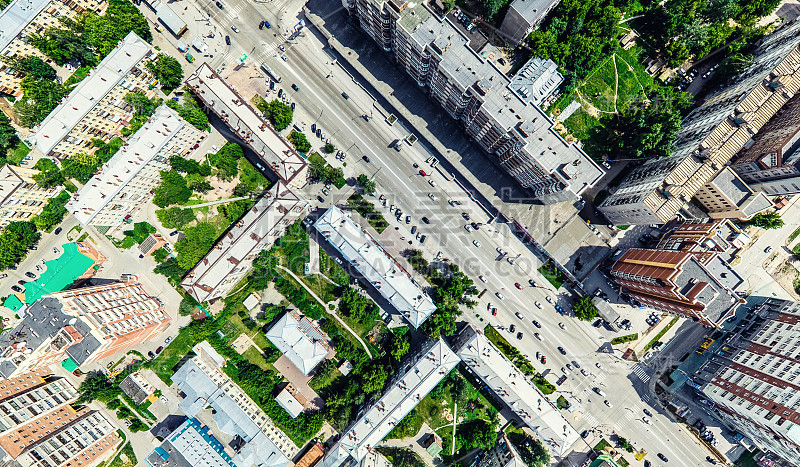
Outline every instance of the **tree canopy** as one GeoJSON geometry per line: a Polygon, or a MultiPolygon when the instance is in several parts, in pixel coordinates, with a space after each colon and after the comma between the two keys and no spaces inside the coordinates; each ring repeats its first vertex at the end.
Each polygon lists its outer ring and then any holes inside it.
{"type": "Polygon", "coordinates": [[[200,107],[195,99],[188,90],[183,95],[183,103],[181,104],[171,99],[166,101],[166,105],[177,112],[181,117],[196,128],[203,131],[210,131],[210,124],[207,116],[200,107]]]}
{"type": "Polygon", "coordinates": [[[287,138],[294,146],[295,146],[297,150],[303,153],[307,153],[311,149],[311,145],[304,134],[293,129],[287,138]]]}
{"type": "Polygon", "coordinates": [[[6,64],[26,76],[29,75],[37,79],[44,79],[51,80],[56,77],[56,70],[39,57],[30,55],[25,56],[2,56],[0,59],[6,64]]]}
{"type": "Polygon", "coordinates": [[[33,167],[34,169],[39,170],[39,173],[32,176],[33,180],[42,188],[51,188],[63,184],[65,180],[58,166],[49,158],[40,158],[33,167]]]}
{"type": "Polygon", "coordinates": [[[212,166],[218,169],[217,176],[224,180],[230,180],[234,178],[238,175],[238,171],[239,159],[244,156],[244,151],[240,145],[232,142],[227,142],[217,153],[209,155],[209,161],[212,166]]]}
{"type": "Polygon", "coordinates": [[[576,317],[581,320],[589,321],[597,317],[598,311],[596,307],[592,302],[592,297],[582,297],[577,301],[573,307],[573,311],[576,317]]]}
{"type": "Polygon", "coordinates": [[[62,191],[58,196],[49,199],[42,212],[32,218],[32,222],[42,231],[49,232],[56,226],[60,224],[67,213],[65,206],[71,198],[70,194],[66,191],[62,191]]]}
{"type": "Polygon", "coordinates": [[[160,171],[161,183],[154,190],[153,204],[163,208],[171,204],[185,204],[190,198],[192,194],[192,190],[187,186],[186,179],[178,173],[174,171],[160,171]]]}
{"type": "Polygon", "coordinates": [[[8,224],[0,233],[0,268],[5,269],[17,265],[25,258],[28,252],[39,240],[41,236],[34,223],[26,221],[16,221],[8,224]]]}
{"type": "Polygon", "coordinates": [[[192,269],[211,249],[215,243],[218,236],[216,228],[214,224],[201,222],[184,230],[185,236],[178,241],[175,246],[177,253],[177,265],[181,268],[187,270],[192,269]]]}
{"type": "Polygon", "coordinates": [[[265,111],[266,114],[276,130],[281,131],[288,127],[291,123],[293,118],[293,111],[290,106],[276,99],[275,99],[267,103],[265,111]]]}
{"type": "Polygon", "coordinates": [[[749,223],[754,226],[769,230],[772,229],[777,229],[783,226],[784,222],[780,215],[777,211],[770,211],[772,212],[760,213],[755,215],[750,219],[749,223]]]}
{"type": "Polygon", "coordinates": [[[181,84],[183,76],[182,66],[178,60],[165,54],[159,54],[155,61],[147,62],[146,66],[156,77],[159,81],[162,91],[166,94],[170,93],[181,84]]]}
{"type": "Polygon", "coordinates": [[[369,178],[364,174],[360,174],[357,178],[358,183],[363,188],[364,194],[371,195],[375,193],[377,188],[375,181],[369,178]]]}
{"type": "Polygon", "coordinates": [[[68,92],[61,84],[49,79],[38,79],[30,73],[21,80],[21,88],[23,91],[23,97],[17,100],[14,104],[14,110],[18,118],[21,125],[27,128],[31,128],[42,121],[58,104],[68,92]]]}

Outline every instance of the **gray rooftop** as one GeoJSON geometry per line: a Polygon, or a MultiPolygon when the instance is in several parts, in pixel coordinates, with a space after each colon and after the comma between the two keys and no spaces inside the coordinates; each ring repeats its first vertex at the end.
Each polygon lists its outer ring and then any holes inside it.
{"type": "Polygon", "coordinates": [[[64,326],[70,325],[84,338],[67,349],[67,354],[79,365],[85,362],[90,355],[100,347],[100,342],[90,334],[91,329],[88,324],[79,319],[64,313],[60,302],[56,298],[47,297],[39,300],[28,306],[21,322],[15,327],[0,334],[0,348],[2,352],[0,356],[0,374],[7,378],[15,371],[24,357],[23,349],[31,349],[36,350],[44,344],[49,345],[48,341],[55,337],[64,326]]]}
{"type": "Polygon", "coordinates": [[[50,2],[50,0],[15,0],[0,13],[0,50],[4,50],[14,39],[18,37],[23,30],[50,2]]]}
{"type": "Polygon", "coordinates": [[[717,257],[717,261],[712,260],[709,266],[705,267],[692,255],[683,265],[681,271],[674,280],[681,293],[686,294],[701,281],[709,284],[696,297],[697,301],[705,305],[704,313],[712,322],[719,322],[731,309],[739,304],[739,300],[732,288],[728,288],[727,285],[741,284],[743,281],[730,266],[725,267],[722,260],[717,257]],[[720,276],[721,272],[726,272],[726,279],[720,276]]]}
{"type": "Polygon", "coordinates": [[[555,92],[564,80],[564,77],[558,71],[558,67],[556,63],[549,59],[545,60],[534,56],[529,60],[527,64],[512,77],[510,86],[512,90],[522,97],[535,105],[539,105],[546,99],[555,92]]]}
{"type": "Polygon", "coordinates": [[[513,9],[516,11],[530,24],[538,23],[544,15],[548,12],[552,5],[560,2],[560,0],[514,0],[511,4],[509,10],[513,9]]]}

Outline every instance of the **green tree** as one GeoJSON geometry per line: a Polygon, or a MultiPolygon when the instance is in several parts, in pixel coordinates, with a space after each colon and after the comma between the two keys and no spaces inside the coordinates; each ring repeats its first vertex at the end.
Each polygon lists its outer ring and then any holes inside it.
{"type": "Polygon", "coordinates": [[[520,432],[513,431],[509,433],[509,440],[514,446],[525,464],[529,467],[545,467],[550,465],[550,456],[548,450],[543,444],[540,439],[533,439],[520,432]]]}
{"type": "Polygon", "coordinates": [[[1,56],[0,60],[16,71],[26,75],[30,75],[37,79],[42,79],[53,80],[56,76],[56,70],[40,58],[36,56],[29,55],[20,57],[16,56],[1,56]]]}
{"type": "Polygon", "coordinates": [[[664,51],[664,55],[668,66],[672,68],[676,68],[683,64],[691,56],[691,52],[680,38],[671,41],[666,47],[664,51]]]}
{"type": "Polygon", "coordinates": [[[290,106],[276,99],[275,99],[267,103],[265,111],[266,114],[276,130],[281,131],[288,127],[291,123],[293,118],[293,110],[290,106]]]}
{"type": "Polygon", "coordinates": [[[361,376],[361,385],[364,392],[370,394],[381,391],[389,375],[385,365],[379,362],[369,365],[369,367],[361,376]]]}
{"type": "Polygon", "coordinates": [[[211,249],[215,243],[218,235],[214,224],[202,222],[185,230],[185,236],[176,243],[175,248],[177,255],[177,265],[183,269],[188,270],[193,268],[211,249]]]}
{"type": "Polygon", "coordinates": [[[176,257],[168,257],[164,262],[156,266],[153,271],[156,274],[164,275],[174,283],[178,283],[184,275],[188,272],[189,268],[182,268],[178,263],[176,257]]]}
{"type": "Polygon", "coordinates": [[[207,116],[200,107],[195,99],[185,87],[185,92],[183,96],[183,103],[181,104],[171,99],[166,101],[167,106],[178,113],[186,121],[198,129],[204,131],[210,131],[210,124],[207,116]]]}
{"type": "Polygon", "coordinates": [[[43,188],[51,188],[63,184],[65,180],[56,164],[49,158],[40,158],[33,167],[34,169],[39,170],[39,174],[34,174],[32,177],[37,184],[38,185],[43,188]]]}
{"type": "Polygon", "coordinates": [[[311,145],[304,134],[293,129],[287,138],[294,146],[295,146],[297,150],[303,153],[307,153],[311,149],[311,145]]]}
{"type": "Polygon", "coordinates": [[[136,114],[148,117],[152,115],[158,106],[162,104],[162,99],[157,97],[149,98],[141,90],[136,92],[129,92],[123,97],[124,101],[130,104],[133,108],[136,114]]]}
{"type": "Polygon", "coordinates": [[[393,358],[397,361],[399,361],[407,354],[410,349],[410,336],[407,327],[401,327],[393,329],[392,335],[390,353],[393,358]]]}
{"type": "Polygon", "coordinates": [[[361,294],[358,290],[352,288],[348,288],[343,291],[339,304],[340,311],[346,316],[362,323],[371,323],[378,319],[379,315],[379,311],[377,305],[369,298],[361,294]]]}
{"type": "Polygon", "coordinates": [[[185,173],[190,174],[199,174],[201,170],[201,165],[198,161],[191,159],[187,159],[178,155],[174,155],[169,158],[169,162],[172,169],[185,173]]]}
{"type": "Polygon", "coordinates": [[[33,222],[23,221],[21,222],[10,222],[0,233],[0,268],[5,269],[18,264],[26,257],[27,253],[39,240],[41,236],[33,222]]]}
{"type": "Polygon", "coordinates": [[[158,219],[165,228],[182,230],[187,225],[195,220],[196,218],[193,210],[191,209],[176,206],[163,209],[157,210],[156,215],[158,219]]]}
{"type": "Polygon", "coordinates": [[[83,37],[72,30],[53,27],[45,30],[43,34],[33,33],[28,36],[30,43],[60,66],[63,66],[69,60],[75,59],[86,65],[97,65],[98,61],[88,41],[83,37]]]}
{"type": "Polygon", "coordinates": [[[190,174],[186,176],[187,187],[196,192],[205,194],[213,189],[213,186],[202,175],[196,174],[190,174]]]}
{"type": "Polygon", "coordinates": [[[780,215],[777,211],[772,211],[770,212],[760,213],[755,215],[749,220],[749,224],[758,227],[769,230],[772,229],[777,229],[783,226],[784,222],[780,215]]]}
{"type": "Polygon", "coordinates": [[[575,315],[578,319],[586,321],[590,321],[597,317],[598,311],[596,307],[592,302],[592,297],[582,297],[577,301],[573,307],[573,311],[575,315]]]}
{"type": "Polygon", "coordinates": [[[19,144],[20,140],[17,135],[16,130],[12,125],[5,113],[0,112],[0,154],[6,154],[8,150],[13,148],[19,144]]]}
{"type": "Polygon", "coordinates": [[[188,316],[192,314],[197,308],[198,303],[195,299],[188,295],[185,295],[179,305],[179,316],[188,316]]]}
{"type": "Polygon", "coordinates": [[[246,214],[251,208],[253,203],[249,200],[238,200],[226,204],[220,205],[218,209],[224,215],[228,222],[232,223],[238,220],[246,214]]]}
{"type": "Polygon", "coordinates": [[[236,177],[239,171],[239,161],[244,155],[242,147],[236,143],[228,142],[215,154],[209,156],[210,164],[218,169],[218,177],[224,180],[230,180],[236,177]]]}
{"type": "Polygon", "coordinates": [[[505,6],[510,0],[482,0],[483,6],[486,12],[486,18],[491,21],[501,8],[505,6]]]}
{"type": "Polygon", "coordinates": [[[22,78],[20,86],[23,91],[23,97],[14,103],[14,109],[21,125],[28,128],[31,128],[42,121],[58,104],[64,97],[67,93],[66,89],[60,84],[52,80],[38,79],[31,75],[22,78]]]}
{"type": "Polygon", "coordinates": [[[181,84],[183,76],[183,71],[181,65],[178,60],[165,54],[159,54],[155,61],[151,61],[147,62],[146,66],[156,77],[159,81],[162,91],[166,94],[170,93],[181,84]]]}
{"type": "Polygon", "coordinates": [[[336,147],[331,143],[330,142],[326,142],[323,149],[326,153],[330,154],[336,151],[336,147]]]}
{"type": "Polygon", "coordinates": [[[456,430],[456,437],[459,441],[462,449],[467,450],[478,448],[483,449],[489,449],[495,444],[497,437],[496,427],[490,422],[481,419],[465,423],[458,426],[456,430]]]}
{"type": "Polygon", "coordinates": [[[42,212],[32,218],[32,222],[35,224],[37,228],[43,231],[49,232],[56,226],[62,222],[64,217],[67,213],[65,206],[71,197],[68,191],[63,191],[57,196],[49,199],[42,212]]]}
{"type": "Polygon", "coordinates": [[[375,194],[377,187],[375,181],[370,179],[364,174],[360,174],[357,178],[358,183],[362,188],[365,194],[370,195],[375,194]]]}
{"type": "MultiPolygon", "coordinates": [[[[111,382],[108,377],[99,372],[93,372],[88,374],[80,384],[77,390],[79,396],[75,403],[79,404],[83,404],[97,400],[108,404],[117,399],[122,391],[111,382]]],[[[115,407],[121,407],[118,402],[111,404],[115,407]]]]}
{"type": "Polygon", "coordinates": [[[153,202],[155,205],[163,208],[171,204],[185,204],[190,198],[192,194],[192,190],[188,188],[185,178],[178,173],[173,171],[160,171],[161,180],[160,185],[153,190],[154,195],[153,202]]]}
{"type": "Polygon", "coordinates": [[[101,161],[96,154],[77,153],[70,156],[62,162],[62,168],[61,173],[66,178],[71,178],[76,180],[83,184],[87,183],[91,178],[99,169],[101,165],[101,161]]]}

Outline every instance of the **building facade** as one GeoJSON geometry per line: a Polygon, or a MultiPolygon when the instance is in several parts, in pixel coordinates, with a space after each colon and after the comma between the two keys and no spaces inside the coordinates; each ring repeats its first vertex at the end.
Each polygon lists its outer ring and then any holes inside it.
{"type": "MultiPolygon", "coordinates": [[[[27,38],[31,34],[40,34],[49,28],[62,26],[59,21],[61,17],[72,18],[90,10],[101,15],[108,3],[104,0],[15,0],[0,12],[0,54],[5,57],[16,57],[35,56],[52,64],[52,60],[33,46],[27,38]]],[[[23,92],[20,86],[22,75],[11,66],[5,63],[0,62],[0,92],[21,98],[23,92]]]]}
{"type": "Polygon", "coordinates": [[[642,304],[662,311],[693,320],[709,326],[719,327],[723,321],[732,316],[738,306],[745,301],[736,294],[737,289],[744,283],[744,279],[715,251],[696,251],[680,249],[668,250],[629,249],[615,262],[611,269],[611,276],[637,300],[642,304]]]}
{"type": "Polygon", "coordinates": [[[45,155],[63,159],[77,153],[90,153],[94,151],[92,139],[100,139],[106,142],[120,134],[120,129],[127,125],[134,114],[133,106],[124,101],[124,96],[130,92],[141,92],[151,98],[155,96],[155,77],[144,65],[155,58],[158,52],[131,31],[90,73],[70,93],[35,129],[29,140],[45,155]]]}
{"type": "Polygon", "coordinates": [[[147,294],[139,282],[133,279],[127,282],[67,290],[46,295],[26,308],[23,318],[15,327],[0,334],[0,375],[6,378],[71,359],[77,366],[93,362],[160,336],[171,322],[160,300],[147,294]]]}
{"type": "Polygon", "coordinates": [[[701,204],[711,218],[718,219],[729,219],[748,220],[755,215],[773,207],[774,203],[761,191],[755,191],[749,186],[729,167],[725,167],[720,173],[699,189],[695,195],[695,199],[701,204]]]}
{"type": "Polygon", "coordinates": [[[543,111],[513,90],[510,79],[492,63],[486,61],[469,46],[469,40],[448,19],[440,17],[429,9],[425,2],[410,2],[402,0],[344,0],[349,12],[358,19],[363,30],[375,40],[419,86],[453,118],[460,122],[469,137],[473,138],[499,165],[543,203],[554,203],[573,199],[601,178],[604,171],[579,148],[566,142],[553,128],[554,124],[543,111]]]}
{"type": "Polygon", "coordinates": [[[50,198],[56,196],[59,192],[59,187],[42,188],[31,177],[39,172],[35,170],[6,164],[0,170],[0,229],[13,221],[28,221],[42,211],[50,198]]]}
{"type": "Polygon", "coordinates": [[[683,127],[676,136],[676,149],[669,157],[647,161],[635,169],[625,178],[616,191],[599,206],[600,211],[615,225],[666,223],[677,215],[687,219],[698,217],[689,211],[691,199],[708,183],[715,178],[730,160],[795,94],[800,86],[800,34],[800,21],[785,23],[770,35],[764,37],[754,53],[752,64],[719,89],[711,93],[702,105],[693,110],[683,121],[683,127]]]}
{"type": "Polygon", "coordinates": [[[561,0],[514,0],[509,7],[498,32],[514,47],[519,46],[532,31],[537,28],[551,10],[559,4],[561,0]]]}
{"type": "Polygon", "coordinates": [[[82,225],[104,226],[113,229],[122,225],[125,219],[131,216],[151,198],[152,190],[160,184],[160,170],[171,170],[169,159],[172,155],[185,156],[204,139],[205,134],[187,122],[166,105],[159,106],[149,119],[103,167],[100,173],[96,174],[81,189],[66,207],[82,225]]]}
{"type": "Polygon", "coordinates": [[[66,379],[52,377],[45,371],[34,371],[0,382],[0,460],[24,467],[78,467],[92,467],[110,458],[122,442],[116,427],[101,413],[84,406],[72,406],[78,395],[76,390],[66,379]]]}
{"type": "Polygon", "coordinates": [[[243,278],[251,268],[253,259],[263,250],[268,248],[279,238],[284,235],[286,228],[297,220],[308,208],[308,202],[301,199],[282,182],[277,182],[217,243],[213,248],[186,276],[180,285],[200,303],[223,297],[243,278]]]}
{"type": "Polygon", "coordinates": [[[794,466],[800,454],[800,385],[798,378],[800,371],[800,303],[792,301],[769,298],[742,318],[736,330],[724,337],[726,343],[692,376],[701,393],[710,401],[714,414],[732,429],[744,435],[763,451],[775,454],[794,466]]]}

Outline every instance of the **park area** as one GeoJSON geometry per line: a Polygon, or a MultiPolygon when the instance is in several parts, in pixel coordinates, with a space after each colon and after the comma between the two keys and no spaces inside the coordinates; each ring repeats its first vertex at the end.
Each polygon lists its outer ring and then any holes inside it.
{"type": "Polygon", "coordinates": [[[592,129],[600,125],[603,117],[623,112],[632,104],[646,97],[653,84],[653,78],[647,74],[641,61],[643,49],[636,47],[626,50],[618,48],[584,79],[579,81],[574,89],[557,100],[549,110],[557,119],[566,109],[581,106],[562,122],[569,134],[580,140],[588,138],[592,129]]]}

